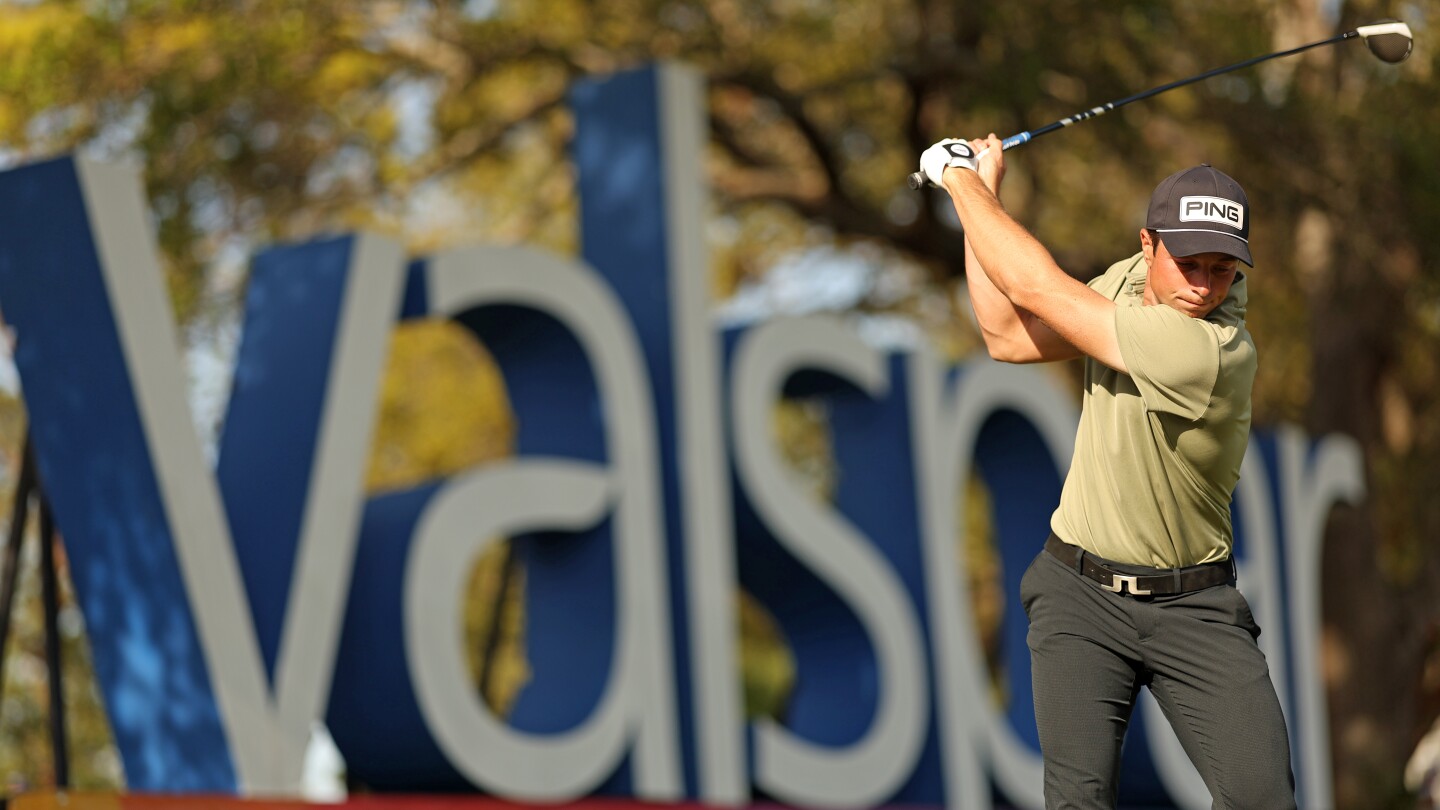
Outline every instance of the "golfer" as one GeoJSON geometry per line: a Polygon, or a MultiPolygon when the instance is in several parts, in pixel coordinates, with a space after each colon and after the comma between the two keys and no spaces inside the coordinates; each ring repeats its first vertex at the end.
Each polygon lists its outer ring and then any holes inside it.
{"type": "Polygon", "coordinates": [[[1112,808],[1116,806],[1121,746],[1140,687],[1149,688],[1212,794],[1214,807],[1253,810],[1296,807],[1287,732],[1249,606],[1235,587],[1230,503],[1248,441],[1256,350],[1245,325],[1246,280],[1238,265],[1253,266],[1248,242],[1250,213],[1246,194],[1230,176],[1203,164],[1162,180],[1152,195],[1138,251],[1086,285],[1063,273],[1046,249],[1004,211],[998,196],[1005,168],[1001,143],[993,134],[981,141],[939,141],[921,156],[921,171],[948,191],[966,234],[966,273],[975,314],[992,358],[1017,364],[1085,357],[1083,407],[1072,461],[1045,545],[1022,579],[1021,597],[1028,616],[1036,717],[1044,763],[1046,808],[1112,808]]]}

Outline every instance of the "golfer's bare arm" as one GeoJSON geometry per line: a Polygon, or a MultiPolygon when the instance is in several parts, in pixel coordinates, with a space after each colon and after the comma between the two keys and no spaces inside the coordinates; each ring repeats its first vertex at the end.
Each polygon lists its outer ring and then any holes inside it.
{"type": "Polygon", "coordinates": [[[1063,338],[1032,313],[1016,306],[995,286],[976,256],[967,235],[965,242],[966,274],[970,300],[988,352],[993,359],[1011,363],[1034,363],[1071,359],[1083,355],[1078,349],[1063,338]]]}
{"type": "MultiPolygon", "coordinates": [[[[967,274],[971,298],[991,356],[1010,362],[1036,362],[1088,355],[1116,370],[1126,371],[1114,325],[1114,304],[1060,269],[1046,249],[1005,211],[980,174],[960,167],[946,170],[943,180],[966,232],[967,274]]],[[[993,154],[1001,151],[999,140],[992,135],[988,142],[993,154]]],[[[998,158],[988,155],[982,161],[998,158]]]]}

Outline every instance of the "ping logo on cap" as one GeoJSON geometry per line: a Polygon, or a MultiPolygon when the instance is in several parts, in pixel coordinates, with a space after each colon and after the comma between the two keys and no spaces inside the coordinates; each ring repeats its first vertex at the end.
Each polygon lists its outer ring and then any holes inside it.
{"type": "Polygon", "coordinates": [[[1244,207],[1229,199],[1210,196],[1185,196],[1180,199],[1179,208],[1179,221],[1184,222],[1193,222],[1200,221],[1217,223],[1244,230],[1244,207]]]}

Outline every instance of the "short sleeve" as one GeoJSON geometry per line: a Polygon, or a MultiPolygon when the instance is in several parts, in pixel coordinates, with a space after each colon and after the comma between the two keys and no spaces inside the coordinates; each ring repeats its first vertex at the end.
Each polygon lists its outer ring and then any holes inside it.
{"type": "Polygon", "coordinates": [[[1208,408],[1219,375],[1220,361],[1219,337],[1210,324],[1187,316],[1168,306],[1119,306],[1115,312],[1115,323],[1121,355],[1148,411],[1171,414],[1193,421],[1200,419],[1208,408]]]}
{"type": "Polygon", "coordinates": [[[1117,262],[1109,267],[1106,272],[1093,278],[1086,285],[1108,300],[1116,300],[1119,296],[1123,287],[1143,259],[1143,254],[1137,254],[1128,259],[1117,262]]]}

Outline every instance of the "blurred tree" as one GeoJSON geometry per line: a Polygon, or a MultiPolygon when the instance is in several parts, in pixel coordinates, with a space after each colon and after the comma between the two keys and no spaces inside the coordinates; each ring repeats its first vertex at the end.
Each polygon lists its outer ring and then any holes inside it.
{"type": "Polygon", "coordinates": [[[1012,153],[1006,203],[1077,277],[1089,277],[1133,249],[1150,188],[1174,169],[1205,160],[1244,181],[1255,208],[1251,325],[1263,356],[1254,405],[1257,426],[1287,421],[1356,437],[1365,448],[1371,498],[1359,509],[1336,510],[1325,542],[1325,674],[1330,691],[1338,803],[1347,808],[1403,805],[1401,766],[1438,705],[1422,678],[1440,617],[1440,501],[1440,423],[1435,419],[1440,341],[1440,178],[1432,146],[1440,125],[1432,84],[1436,55],[1425,43],[1440,2],[1269,0],[960,3],[935,0],[501,0],[123,1],[50,0],[0,6],[0,159],[16,162],[76,148],[142,163],[179,315],[203,326],[208,305],[233,302],[238,274],[214,272],[258,244],[361,226],[396,234],[418,251],[463,242],[524,242],[571,254],[577,242],[565,91],[576,78],[662,59],[684,59],[707,74],[712,143],[706,162],[716,202],[710,233],[717,296],[758,279],[784,258],[814,247],[864,248],[912,282],[898,295],[877,285],[858,307],[912,315],[953,355],[977,345],[957,313],[961,237],[938,199],[902,187],[921,150],[941,135],[1010,134],[1164,82],[1401,13],[1420,36],[1416,54],[1399,68],[1381,65],[1352,44],[1322,49],[1163,95],[1012,153]]]}

